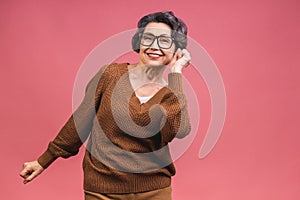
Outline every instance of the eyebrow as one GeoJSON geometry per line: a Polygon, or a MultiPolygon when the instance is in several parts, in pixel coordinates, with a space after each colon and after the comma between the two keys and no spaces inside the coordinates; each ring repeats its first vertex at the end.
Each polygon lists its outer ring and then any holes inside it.
{"type": "MultiPolygon", "coordinates": [[[[151,35],[151,36],[155,36],[155,35],[149,32],[145,32],[144,34],[151,35]]],[[[163,36],[172,37],[170,35],[166,34],[162,34],[158,36],[163,36]]]]}

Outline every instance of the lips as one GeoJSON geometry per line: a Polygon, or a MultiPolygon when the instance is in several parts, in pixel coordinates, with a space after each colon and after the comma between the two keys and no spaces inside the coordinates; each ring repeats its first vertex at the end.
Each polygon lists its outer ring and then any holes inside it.
{"type": "Polygon", "coordinates": [[[163,54],[155,53],[146,53],[149,58],[153,59],[157,59],[163,56],[163,54]]]}

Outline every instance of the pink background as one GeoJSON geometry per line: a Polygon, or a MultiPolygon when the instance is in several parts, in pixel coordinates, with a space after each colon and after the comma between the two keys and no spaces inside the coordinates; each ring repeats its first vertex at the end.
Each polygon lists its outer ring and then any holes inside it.
{"type": "Polygon", "coordinates": [[[99,1],[94,0],[80,1],[40,1],[2,0],[0,6],[0,38],[1,78],[0,130],[2,138],[1,145],[1,199],[25,199],[36,200],[69,199],[76,200],[83,199],[81,160],[83,156],[83,148],[78,155],[67,160],[59,159],[35,180],[27,185],[23,185],[19,174],[23,162],[36,159],[45,149],[49,141],[53,139],[72,111],[72,93],[74,81],[78,70],[84,59],[95,46],[112,35],[135,27],[139,17],[154,11],[171,10],[188,24],[190,37],[196,40],[206,49],[217,65],[223,78],[227,95],[227,113],[225,125],[221,137],[213,151],[201,161],[197,156],[208,126],[210,114],[209,95],[202,80],[193,76],[192,70],[187,69],[185,75],[198,89],[202,96],[199,101],[201,108],[200,126],[194,141],[188,150],[176,163],[177,173],[173,180],[173,200],[189,199],[220,200],[267,200],[293,200],[300,199],[300,165],[299,104],[300,100],[299,83],[299,69],[300,2],[295,0],[209,1],[183,1],[175,0],[153,1],[121,0],[99,1]]]}

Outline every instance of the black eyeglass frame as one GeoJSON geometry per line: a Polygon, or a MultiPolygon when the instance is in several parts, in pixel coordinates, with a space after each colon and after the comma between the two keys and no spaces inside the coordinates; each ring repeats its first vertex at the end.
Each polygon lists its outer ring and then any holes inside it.
{"type": "Polygon", "coordinates": [[[151,43],[152,44],[146,45],[142,44],[142,38],[144,34],[145,33],[141,33],[140,40],[140,44],[147,47],[150,47],[154,42],[156,40],[158,47],[162,49],[170,49],[175,41],[175,38],[170,36],[166,36],[162,35],[156,36],[152,34],[149,34],[149,36],[154,37],[151,43]],[[170,48],[169,46],[168,48],[162,47],[160,46],[158,38],[162,38],[160,37],[170,38],[171,40],[170,48]]]}

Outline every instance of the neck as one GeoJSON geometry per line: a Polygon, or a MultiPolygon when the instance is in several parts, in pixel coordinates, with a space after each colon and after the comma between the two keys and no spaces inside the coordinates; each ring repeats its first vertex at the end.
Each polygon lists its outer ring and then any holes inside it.
{"type": "Polygon", "coordinates": [[[146,81],[160,83],[164,82],[163,81],[163,75],[164,71],[166,68],[166,66],[164,65],[159,66],[147,65],[141,63],[137,63],[135,68],[133,69],[136,69],[132,71],[134,71],[134,74],[138,75],[136,76],[146,81]]]}

